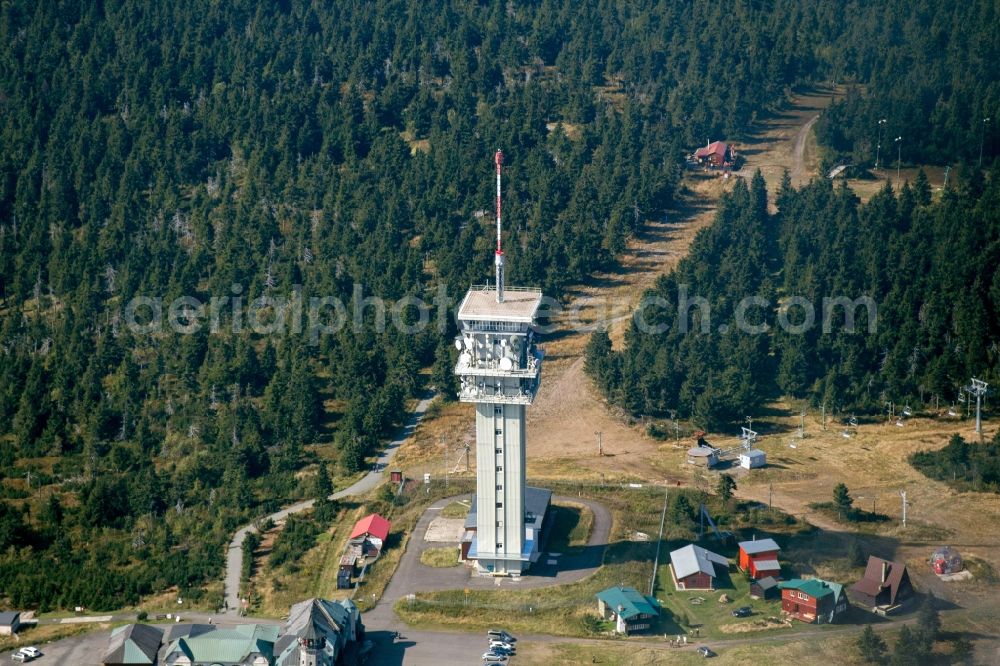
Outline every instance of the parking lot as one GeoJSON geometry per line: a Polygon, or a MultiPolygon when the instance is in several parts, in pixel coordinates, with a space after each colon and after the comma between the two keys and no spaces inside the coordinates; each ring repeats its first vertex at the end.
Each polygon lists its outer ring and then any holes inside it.
{"type": "MultiPolygon", "coordinates": [[[[28,663],[42,666],[54,665],[71,666],[99,666],[107,645],[109,630],[101,630],[64,639],[46,644],[38,644],[37,646],[44,655],[28,663]]],[[[15,650],[8,650],[0,654],[0,664],[12,664],[11,655],[15,650]]]]}

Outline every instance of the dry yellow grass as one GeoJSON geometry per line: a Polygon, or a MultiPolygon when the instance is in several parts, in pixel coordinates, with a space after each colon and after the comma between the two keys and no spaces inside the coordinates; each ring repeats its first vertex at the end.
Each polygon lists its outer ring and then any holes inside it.
{"type": "Polygon", "coordinates": [[[38,646],[53,641],[94,631],[106,631],[115,626],[123,623],[88,623],[84,624],[59,624],[39,625],[28,628],[22,628],[18,637],[0,636],[0,652],[23,646],[33,645],[38,646]]]}
{"type": "Polygon", "coordinates": [[[459,562],[459,549],[455,546],[446,546],[425,549],[420,556],[420,562],[427,566],[437,568],[448,568],[458,566],[459,562]]]}

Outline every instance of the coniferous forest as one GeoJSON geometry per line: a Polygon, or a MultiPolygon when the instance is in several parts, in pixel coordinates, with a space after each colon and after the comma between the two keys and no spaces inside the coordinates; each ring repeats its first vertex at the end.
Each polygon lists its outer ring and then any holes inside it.
{"type": "Polygon", "coordinates": [[[949,404],[973,376],[989,380],[998,376],[1000,317],[1000,184],[996,169],[985,179],[976,171],[961,188],[947,188],[936,201],[924,177],[894,193],[889,185],[863,205],[848,187],[821,178],[797,190],[786,181],[777,194],[777,213],[768,213],[766,185],[759,175],[748,185],[741,181],[723,200],[713,224],[700,233],[675,271],[661,279],[651,294],[663,299],[645,311],[646,332],[633,322],[623,351],[612,351],[606,331],[595,332],[587,349],[587,369],[611,399],[634,413],[661,415],[674,411],[704,427],[731,428],[773,398],[784,395],[826,405],[830,413],[879,413],[889,401],[949,404]],[[691,306],[685,332],[677,305],[681,291],[706,300],[711,325],[702,329],[705,309],[691,306]],[[828,307],[829,324],[824,332],[824,300],[844,297],[853,303],[828,307]],[[759,298],[738,315],[739,303],[749,296],[759,298]],[[853,304],[860,296],[870,298],[873,309],[853,304]],[[853,327],[847,324],[845,309],[854,313],[853,327]]]}
{"type": "MultiPolygon", "coordinates": [[[[430,367],[439,384],[446,382],[451,331],[428,327],[414,334],[379,326],[374,308],[365,309],[364,325],[313,338],[286,328],[264,335],[238,324],[233,304],[268,297],[332,297],[356,305],[367,297],[432,299],[442,286],[453,300],[490,275],[492,151],[506,152],[505,235],[511,283],[537,284],[553,295],[613,262],[639,224],[669,207],[677,194],[684,154],[707,137],[739,137],[761,115],[779,109],[792,87],[831,80],[858,86],[838,113],[854,113],[852,105],[903,105],[934,130],[913,139],[929,157],[957,146],[965,158],[979,116],[997,107],[996,61],[995,6],[989,2],[824,3],[819,0],[632,2],[473,2],[397,0],[314,2],[9,2],[0,9],[0,588],[13,606],[117,608],[174,585],[188,596],[221,572],[225,542],[234,527],[310,490],[308,479],[319,457],[332,459],[338,479],[355,472],[405,413],[405,401],[421,391],[417,370],[430,367]],[[140,332],[126,324],[126,306],[136,298],[229,298],[213,330],[140,332]],[[924,63],[900,56],[928,46],[924,63]]],[[[973,178],[935,204],[921,188],[881,194],[866,207],[825,183],[780,192],[779,213],[768,214],[762,181],[736,189],[677,276],[722,301],[735,284],[757,293],[863,287],[892,298],[875,339],[714,336],[710,346],[631,333],[625,353],[597,350],[588,363],[615,400],[643,413],[675,407],[707,421],[726,420],[776,391],[873,402],[881,390],[945,391],[961,373],[994,363],[995,352],[973,342],[996,338],[996,278],[996,178],[973,178]],[[752,248],[735,256],[725,245],[737,241],[752,248]],[[922,307],[927,288],[941,301],[922,307]],[[886,380],[885,366],[906,370],[886,380]]],[[[865,126],[819,136],[838,152],[864,151],[865,126]]],[[[987,159],[995,153],[994,129],[983,128],[987,159]]]]}

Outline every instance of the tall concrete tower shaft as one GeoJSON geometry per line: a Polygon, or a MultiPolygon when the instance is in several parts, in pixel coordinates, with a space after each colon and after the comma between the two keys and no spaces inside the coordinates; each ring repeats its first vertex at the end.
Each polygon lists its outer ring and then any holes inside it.
{"type": "MultiPolygon", "coordinates": [[[[497,267],[498,280],[495,286],[472,286],[462,301],[458,315],[460,333],[455,342],[461,353],[454,372],[461,378],[460,400],[476,405],[476,458],[477,462],[476,533],[470,555],[483,573],[518,575],[528,566],[538,535],[525,528],[525,411],[534,399],[540,384],[542,353],[537,347],[536,319],[542,298],[541,290],[532,288],[504,287],[502,276],[503,255],[500,249],[498,225],[497,267]]],[[[498,188],[502,154],[497,151],[498,188]]]]}

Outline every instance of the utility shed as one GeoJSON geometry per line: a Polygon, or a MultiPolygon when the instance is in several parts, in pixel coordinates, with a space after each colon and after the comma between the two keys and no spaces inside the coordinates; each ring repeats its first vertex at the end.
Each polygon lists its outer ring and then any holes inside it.
{"type": "Polygon", "coordinates": [[[152,665],[157,664],[157,656],[163,637],[163,630],[157,627],[145,624],[130,624],[114,629],[111,633],[107,649],[102,662],[106,666],[129,666],[152,665]]]}
{"type": "Polygon", "coordinates": [[[769,599],[775,599],[780,597],[780,590],[778,586],[778,581],[773,577],[768,576],[759,580],[752,581],[750,587],[750,594],[751,598],[768,600],[769,599]]]}
{"type": "Polygon", "coordinates": [[[756,449],[751,449],[751,450],[741,453],[739,457],[739,463],[741,468],[750,469],[764,467],[766,464],[766,455],[762,450],[756,449]]]}
{"type": "Polygon", "coordinates": [[[0,636],[10,636],[18,631],[20,624],[20,612],[16,611],[7,611],[3,612],[0,612],[0,636]]]}

